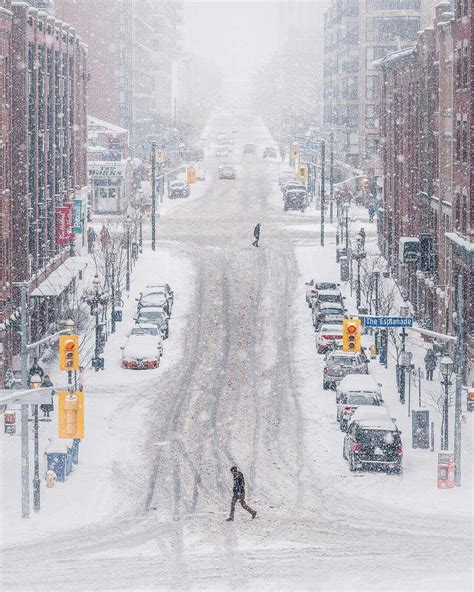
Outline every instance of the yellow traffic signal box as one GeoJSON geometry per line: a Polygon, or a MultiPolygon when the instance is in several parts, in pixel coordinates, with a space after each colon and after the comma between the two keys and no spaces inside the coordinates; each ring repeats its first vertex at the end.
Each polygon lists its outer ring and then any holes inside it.
{"type": "Polygon", "coordinates": [[[196,183],[196,168],[192,166],[188,166],[190,167],[187,167],[187,182],[188,184],[192,184],[196,183]]]}
{"type": "Polygon", "coordinates": [[[80,391],[73,393],[66,391],[62,391],[58,393],[58,438],[70,438],[82,439],[84,436],[84,393],[80,391]]]}
{"type": "Polygon", "coordinates": [[[165,160],[165,151],[162,149],[158,149],[156,152],[156,161],[158,164],[162,164],[165,160]]]}
{"type": "Polygon", "coordinates": [[[343,346],[342,348],[344,352],[361,352],[361,319],[343,319],[343,346]]]}
{"type": "Polygon", "coordinates": [[[59,352],[60,370],[65,371],[75,371],[79,370],[79,335],[61,335],[59,338],[59,352]]]}

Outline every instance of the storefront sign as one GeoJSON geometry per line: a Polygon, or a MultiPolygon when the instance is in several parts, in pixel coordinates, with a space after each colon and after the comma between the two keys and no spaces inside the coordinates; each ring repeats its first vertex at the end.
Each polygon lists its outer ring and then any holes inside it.
{"type": "Polygon", "coordinates": [[[73,226],[72,231],[73,229],[74,234],[78,234],[82,233],[82,200],[75,199],[77,200],[73,200],[73,223],[72,221],[73,226]]]}
{"type": "Polygon", "coordinates": [[[121,161],[116,162],[112,161],[98,161],[96,162],[90,162],[88,166],[89,177],[92,179],[97,178],[120,178],[120,179],[124,177],[124,165],[121,161]]]}
{"type": "Polygon", "coordinates": [[[65,205],[57,208],[57,242],[61,248],[62,247],[66,246],[71,240],[74,236],[72,231],[73,221],[73,203],[69,203],[65,205]]]}

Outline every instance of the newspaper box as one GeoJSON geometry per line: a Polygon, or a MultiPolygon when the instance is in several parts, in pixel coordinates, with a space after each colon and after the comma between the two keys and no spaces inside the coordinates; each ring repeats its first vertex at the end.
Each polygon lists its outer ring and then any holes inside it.
{"type": "Polygon", "coordinates": [[[438,455],[438,467],[437,484],[438,488],[446,489],[454,487],[454,470],[455,466],[454,461],[454,453],[450,452],[440,452],[438,455]]]}

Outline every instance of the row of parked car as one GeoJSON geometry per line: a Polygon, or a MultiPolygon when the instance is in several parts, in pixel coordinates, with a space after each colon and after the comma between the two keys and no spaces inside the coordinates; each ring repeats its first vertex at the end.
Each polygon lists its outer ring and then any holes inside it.
{"type": "Polygon", "coordinates": [[[284,211],[293,210],[299,210],[304,212],[309,205],[309,199],[307,189],[305,185],[295,181],[295,175],[294,171],[285,171],[279,176],[278,180],[282,195],[284,206],[284,211]]]}
{"type": "Polygon", "coordinates": [[[137,312],[134,318],[135,324],[130,332],[122,352],[122,367],[129,369],[150,369],[159,367],[161,358],[163,354],[163,341],[169,337],[169,325],[174,299],[174,294],[169,284],[147,286],[145,291],[141,293],[137,301],[137,312]]]}
{"type": "Polygon", "coordinates": [[[334,389],[336,394],[336,419],[341,430],[345,432],[343,448],[343,458],[348,461],[351,471],[367,467],[401,473],[403,451],[400,431],[384,404],[382,396],[381,384],[376,382],[368,372],[369,361],[363,349],[359,352],[342,352],[343,320],[347,317],[343,296],[334,282],[316,282],[312,280],[307,283],[306,302],[312,310],[313,325],[318,333],[316,340],[317,352],[325,354],[322,383],[323,389],[334,389]]]}

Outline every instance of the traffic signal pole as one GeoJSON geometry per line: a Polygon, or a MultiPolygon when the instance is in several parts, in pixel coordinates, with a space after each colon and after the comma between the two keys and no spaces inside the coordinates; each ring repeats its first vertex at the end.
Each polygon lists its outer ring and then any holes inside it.
{"type": "MultiPolygon", "coordinates": [[[[22,403],[21,406],[21,470],[22,496],[22,518],[29,518],[30,514],[29,466],[28,419],[28,405],[22,403]]],[[[21,303],[20,307],[21,321],[21,385],[22,389],[28,389],[28,333],[27,329],[28,325],[27,312],[27,288],[26,284],[20,284],[21,296],[21,303]]]]}
{"type": "Polygon", "coordinates": [[[152,142],[151,158],[152,176],[152,193],[151,232],[152,236],[151,241],[151,247],[154,252],[156,248],[156,143],[152,142]]]}
{"type": "Polygon", "coordinates": [[[320,187],[321,197],[320,195],[321,203],[321,216],[320,245],[325,246],[324,225],[325,221],[324,217],[325,211],[325,140],[322,140],[321,145],[321,176],[320,187]]]}
{"type": "Polygon", "coordinates": [[[332,131],[330,134],[330,175],[329,179],[330,185],[330,200],[329,219],[330,223],[333,223],[333,212],[334,190],[334,135],[332,131]]]}
{"type": "Polygon", "coordinates": [[[461,432],[462,392],[463,366],[463,302],[462,298],[463,286],[463,277],[460,272],[457,279],[457,296],[456,307],[457,311],[456,320],[456,352],[455,356],[456,366],[455,397],[455,412],[454,435],[454,449],[455,477],[454,482],[456,487],[461,487],[461,432]]]}

